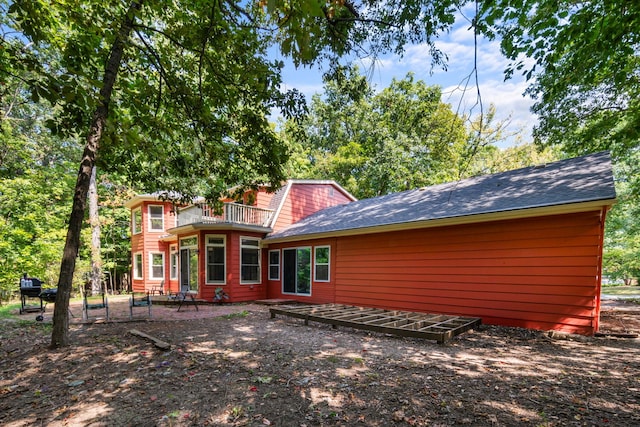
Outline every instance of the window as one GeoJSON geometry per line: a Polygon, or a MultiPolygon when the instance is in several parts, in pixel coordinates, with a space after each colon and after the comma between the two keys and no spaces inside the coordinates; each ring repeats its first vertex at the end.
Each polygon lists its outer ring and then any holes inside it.
{"type": "Polygon", "coordinates": [[[138,208],[132,211],[132,234],[138,234],[142,232],[142,212],[141,208],[138,208]]]}
{"type": "Polygon", "coordinates": [[[161,205],[148,205],[149,221],[149,231],[164,231],[164,207],[161,205]]]}
{"type": "Polygon", "coordinates": [[[318,282],[328,282],[329,280],[330,250],[330,246],[319,246],[314,248],[314,267],[315,269],[314,280],[318,282]]]}
{"type": "Polygon", "coordinates": [[[164,253],[149,253],[150,261],[150,279],[164,279],[164,253]]]}
{"type": "Polygon", "coordinates": [[[268,280],[280,280],[280,250],[270,250],[269,253],[269,275],[268,280]]]}
{"type": "Polygon", "coordinates": [[[225,273],[225,236],[207,236],[206,241],[206,250],[207,256],[206,260],[207,264],[207,270],[206,283],[215,284],[224,284],[226,280],[225,273]]]}
{"type": "Polygon", "coordinates": [[[177,279],[178,277],[178,253],[177,248],[175,245],[170,247],[170,278],[173,279],[177,279]]]}
{"type": "Polygon", "coordinates": [[[142,253],[136,253],[134,254],[133,271],[133,275],[135,279],[143,279],[143,260],[142,253]]]}
{"type": "Polygon", "coordinates": [[[259,239],[251,238],[241,238],[241,272],[240,283],[260,283],[260,243],[259,239]]]}
{"type": "Polygon", "coordinates": [[[180,243],[181,248],[190,248],[192,247],[197,249],[197,237],[190,237],[181,240],[180,243]]]}

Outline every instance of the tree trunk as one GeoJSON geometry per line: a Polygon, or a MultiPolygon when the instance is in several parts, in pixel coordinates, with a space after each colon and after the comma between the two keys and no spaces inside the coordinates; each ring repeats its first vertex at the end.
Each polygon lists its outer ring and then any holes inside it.
{"type": "Polygon", "coordinates": [[[89,188],[89,217],[92,235],[91,242],[91,294],[94,295],[105,291],[102,287],[102,282],[101,278],[102,274],[101,249],[100,234],[100,224],[98,208],[98,198],[96,178],[96,174],[97,168],[94,166],[92,170],[89,188]]]}
{"type": "Polygon", "coordinates": [[[121,63],[125,45],[129,40],[135,18],[141,7],[142,0],[133,0],[130,5],[129,9],[121,25],[107,61],[98,105],[93,115],[84,150],[76,183],[73,202],[60,270],[53,320],[52,337],[50,347],[57,348],[69,345],[69,320],[68,311],[74,271],[80,243],[80,235],[85,212],[87,195],[92,171],[95,165],[96,156],[108,114],[108,109],[113,89],[121,63]]]}

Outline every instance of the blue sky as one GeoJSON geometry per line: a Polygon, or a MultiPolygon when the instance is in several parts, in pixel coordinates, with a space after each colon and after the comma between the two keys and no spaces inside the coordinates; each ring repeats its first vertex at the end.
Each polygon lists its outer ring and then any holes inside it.
{"type": "MultiPolygon", "coordinates": [[[[375,64],[365,61],[360,62],[359,67],[369,71],[371,85],[378,90],[387,87],[393,78],[401,79],[409,72],[413,72],[416,79],[425,81],[428,85],[440,85],[443,91],[443,101],[452,105],[454,111],[458,108],[466,79],[473,70],[474,65],[473,32],[468,30],[469,24],[463,19],[459,19],[449,33],[437,42],[437,46],[449,56],[447,71],[437,68],[431,70],[431,58],[426,47],[418,45],[409,46],[403,57],[389,56],[379,59],[375,64]]],[[[510,133],[521,132],[522,141],[527,142],[531,141],[531,130],[537,119],[529,110],[534,101],[522,95],[528,84],[519,74],[505,82],[503,72],[508,63],[499,51],[499,41],[491,41],[479,38],[478,45],[477,63],[480,91],[485,112],[491,103],[497,107],[496,120],[511,119],[506,131],[510,133]]],[[[313,93],[322,93],[322,71],[317,68],[296,69],[291,63],[285,61],[286,65],[283,74],[285,89],[296,88],[305,94],[309,100],[313,93]]],[[[471,78],[467,92],[460,105],[461,113],[476,115],[480,110],[476,105],[475,77],[471,78]]],[[[516,139],[511,137],[501,147],[515,143],[516,139]]]]}

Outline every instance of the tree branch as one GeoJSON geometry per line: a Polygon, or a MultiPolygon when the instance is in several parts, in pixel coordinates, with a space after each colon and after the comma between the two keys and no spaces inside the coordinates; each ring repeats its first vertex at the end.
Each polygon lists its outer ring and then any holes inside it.
{"type": "MultiPolygon", "coordinates": [[[[160,56],[141,34],[136,30],[135,32],[142,42],[146,49],[140,49],[155,65],[160,75],[161,82],[163,79],[170,93],[173,93],[179,101],[186,113],[186,115],[189,119],[194,130],[198,133],[196,125],[197,121],[192,102],[185,95],[180,93],[172,83],[169,74],[164,67],[160,56]]],[[[161,102],[159,98],[158,100],[159,104],[161,102]]]]}
{"type": "Polygon", "coordinates": [[[171,42],[184,50],[197,53],[197,50],[188,48],[182,43],[174,37],[159,29],[145,25],[137,24],[133,27],[138,37],[142,38],[138,30],[143,29],[155,33],[159,34],[171,41],[171,42]]]}

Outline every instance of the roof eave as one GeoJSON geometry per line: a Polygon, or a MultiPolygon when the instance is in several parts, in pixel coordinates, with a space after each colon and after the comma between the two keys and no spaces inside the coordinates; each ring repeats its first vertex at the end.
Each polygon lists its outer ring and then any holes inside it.
{"type": "Polygon", "coordinates": [[[595,211],[615,204],[616,198],[600,200],[541,207],[502,211],[453,217],[432,219],[374,226],[299,235],[295,235],[277,238],[267,237],[262,241],[266,244],[289,242],[369,234],[418,229],[487,222],[492,221],[529,218],[533,217],[595,211]]]}
{"type": "Polygon", "coordinates": [[[143,195],[137,195],[123,204],[123,206],[131,209],[132,208],[145,202],[155,202],[159,201],[159,197],[152,195],[145,194],[143,195]]]}
{"type": "Polygon", "coordinates": [[[161,242],[170,243],[177,242],[177,236],[175,235],[165,235],[158,239],[161,242]]]}
{"type": "Polygon", "coordinates": [[[184,234],[189,232],[205,230],[220,231],[226,230],[233,231],[245,231],[263,233],[267,234],[273,231],[272,228],[253,225],[241,224],[235,223],[222,222],[218,223],[196,223],[180,226],[167,230],[167,233],[174,235],[184,234]]]}

